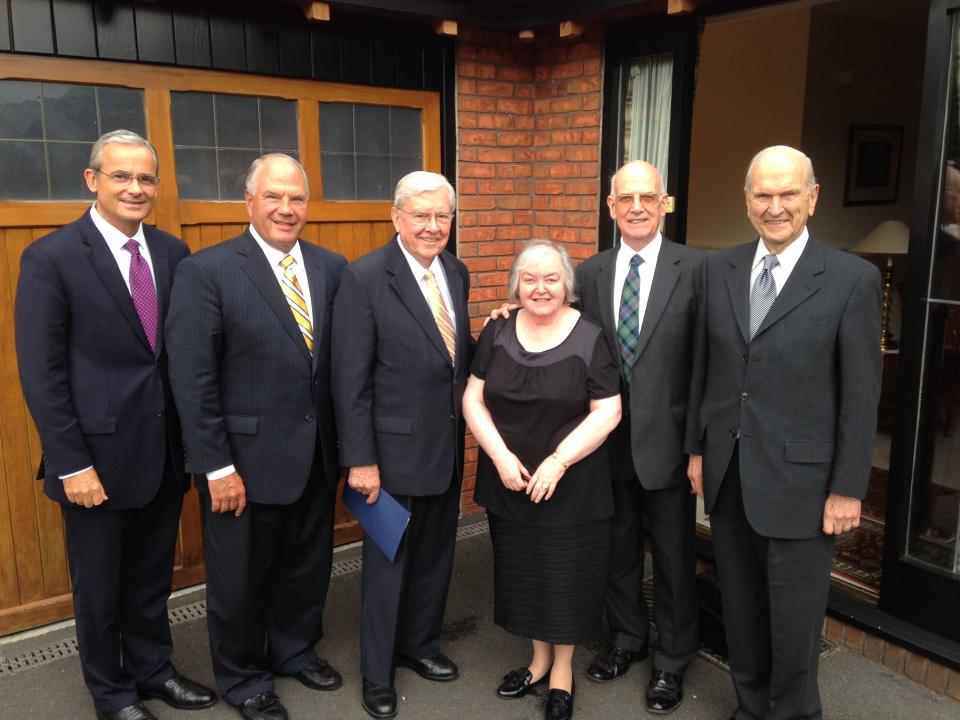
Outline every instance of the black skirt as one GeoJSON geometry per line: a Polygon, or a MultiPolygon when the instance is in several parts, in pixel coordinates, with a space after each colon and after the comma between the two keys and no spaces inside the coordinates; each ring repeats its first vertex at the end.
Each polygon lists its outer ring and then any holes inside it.
{"type": "Polygon", "coordinates": [[[516,635],[555,644],[577,644],[594,640],[600,632],[610,558],[611,525],[608,519],[567,527],[536,526],[511,521],[488,511],[494,555],[495,600],[494,619],[496,624],[516,635]]]}

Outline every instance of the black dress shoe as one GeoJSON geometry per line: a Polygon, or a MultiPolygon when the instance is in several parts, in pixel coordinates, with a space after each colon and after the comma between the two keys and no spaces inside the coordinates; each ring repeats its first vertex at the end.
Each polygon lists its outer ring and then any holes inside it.
{"type": "Polygon", "coordinates": [[[544,706],[544,720],[570,720],[573,715],[573,694],[561,689],[552,688],[548,690],[544,706]]]}
{"type": "Polygon", "coordinates": [[[400,654],[397,659],[397,665],[409,668],[425,679],[442,682],[455,680],[459,674],[456,664],[442,653],[432,658],[422,658],[416,659],[400,654]]]}
{"type": "Polygon", "coordinates": [[[673,711],[681,704],[683,697],[683,679],[681,675],[661,670],[654,669],[646,691],[646,708],[650,713],[659,714],[665,714],[673,711]]]}
{"type": "Polygon", "coordinates": [[[237,709],[243,718],[247,720],[288,720],[288,713],[275,693],[266,690],[244,701],[237,709]]]}
{"type": "Polygon", "coordinates": [[[175,708],[188,710],[205,708],[214,705],[217,701],[217,694],[212,690],[177,673],[160,686],[148,689],[144,688],[139,689],[140,696],[145,699],[156,698],[175,708]]]}
{"type": "Polygon", "coordinates": [[[362,705],[365,711],[375,718],[393,718],[397,713],[397,695],[393,686],[381,686],[363,678],[362,705]]]}
{"type": "Polygon", "coordinates": [[[519,669],[510,671],[504,676],[503,681],[498,687],[496,692],[499,697],[506,699],[517,699],[523,697],[535,687],[544,684],[548,678],[548,674],[544,674],[538,681],[532,683],[532,675],[527,668],[521,668],[519,669]]]}
{"type": "Polygon", "coordinates": [[[616,646],[607,652],[596,656],[587,671],[587,677],[592,680],[603,683],[618,679],[624,675],[634,661],[641,661],[647,658],[648,650],[646,646],[637,651],[632,651],[616,646]]]}
{"type": "Polygon", "coordinates": [[[290,675],[309,688],[322,691],[331,691],[340,688],[342,684],[342,678],[339,672],[324,660],[317,659],[298,672],[290,675]]]}
{"type": "Polygon", "coordinates": [[[96,717],[100,720],[157,720],[156,716],[149,711],[140,701],[131,705],[126,706],[118,710],[106,712],[102,711],[96,711],[96,717]]]}

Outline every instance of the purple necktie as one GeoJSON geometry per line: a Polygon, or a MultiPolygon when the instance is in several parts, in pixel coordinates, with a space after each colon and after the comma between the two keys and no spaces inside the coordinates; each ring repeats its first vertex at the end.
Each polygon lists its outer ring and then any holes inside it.
{"type": "Polygon", "coordinates": [[[142,325],[152,350],[156,352],[158,321],[158,305],[155,287],[149,266],[141,255],[138,241],[131,239],[122,247],[131,254],[129,273],[129,280],[131,295],[142,325]]]}

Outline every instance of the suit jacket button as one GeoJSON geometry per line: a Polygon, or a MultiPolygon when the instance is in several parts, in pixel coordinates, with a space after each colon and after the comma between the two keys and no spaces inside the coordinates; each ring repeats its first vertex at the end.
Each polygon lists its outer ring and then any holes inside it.
{"type": "Polygon", "coordinates": [[[163,411],[159,411],[159,410],[155,413],[157,417],[163,417],[163,411]]]}
{"type": "Polygon", "coordinates": [[[456,415],[454,414],[450,414],[449,418],[451,421],[455,421],[456,419],[456,415]]]}
{"type": "Polygon", "coordinates": [[[744,354],[745,355],[742,355],[741,359],[743,363],[747,363],[749,359],[748,355],[744,354]]]}
{"type": "Polygon", "coordinates": [[[313,415],[309,413],[306,413],[304,417],[305,421],[309,423],[313,421],[313,415]]]}
{"type": "Polygon", "coordinates": [[[744,400],[745,400],[749,399],[749,393],[745,392],[742,392],[741,395],[741,399],[744,400]]]}

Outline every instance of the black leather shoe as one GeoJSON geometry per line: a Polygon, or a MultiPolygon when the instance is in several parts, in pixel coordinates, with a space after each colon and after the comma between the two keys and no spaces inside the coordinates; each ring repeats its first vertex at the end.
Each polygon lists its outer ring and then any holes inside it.
{"type": "Polygon", "coordinates": [[[309,688],[322,691],[334,691],[342,686],[342,678],[339,672],[324,660],[317,659],[298,672],[290,675],[309,688]]]}
{"type": "Polygon", "coordinates": [[[646,707],[648,712],[656,714],[666,714],[673,711],[681,704],[683,697],[683,679],[681,675],[661,670],[654,669],[646,691],[646,707]]]}
{"type": "Polygon", "coordinates": [[[455,680],[459,674],[456,664],[442,653],[432,658],[422,658],[416,659],[400,654],[397,659],[397,665],[409,668],[425,679],[442,682],[455,680]]]}
{"type": "Polygon", "coordinates": [[[640,651],[632,651],[616,646],[606,652],[596,656],[587,671],[587,678],[600,683],[613,681],[623,676],[634,661],[641,661],[647,658],[648,650],[645,645],[640,651]]]}
{"type": "Polygon", "coordinates": [[[523,697],[535,687],[544,684],[548,678],[548,674],[544,674],[538,681],[532,683],[532,675],[527,668],[518,668],[520,669],[510,671],[504,676],[503,681],[498,687],[496,692],[499,697],[506,699],[517,699],[523,697]]]}
{"type": "Polygon", "coordinates": [[[561,689],[550,688],[547,694],[544,707],[544,720],[570,720],[573,716],[573,693],[569,693],[561,689]]]}
{"type": "Polygon", "coordinates": [[[363,678],[362,705],[364,710],[374,718],[393,718],[397,713],[397,695],[393,686],[381,686],[363,678]]]}
{"type": "Polygon", "coordinates": [[[237,709],[243,718],[247,720],[288,720],[288,713],[275,693],[266,690],[244,701],[237,709]]]}
{"type": "Polygon", "coordinates": [[[157,720],[156,716],[149,711],[140,701],[134,704],[126,706],[118,710],[106,712],[100,711],[96,711],[96,717],[100,720],[157,720]]]}
{"type": "Polygon", "coordinates": [[[151,689],[139,688],[140,696],[145,699],[156,698],[175,708],[188,710],[205,708],[214,705],[217,701],[217,694],[212,690],[177,673],[162,685],[151,689]]]}

